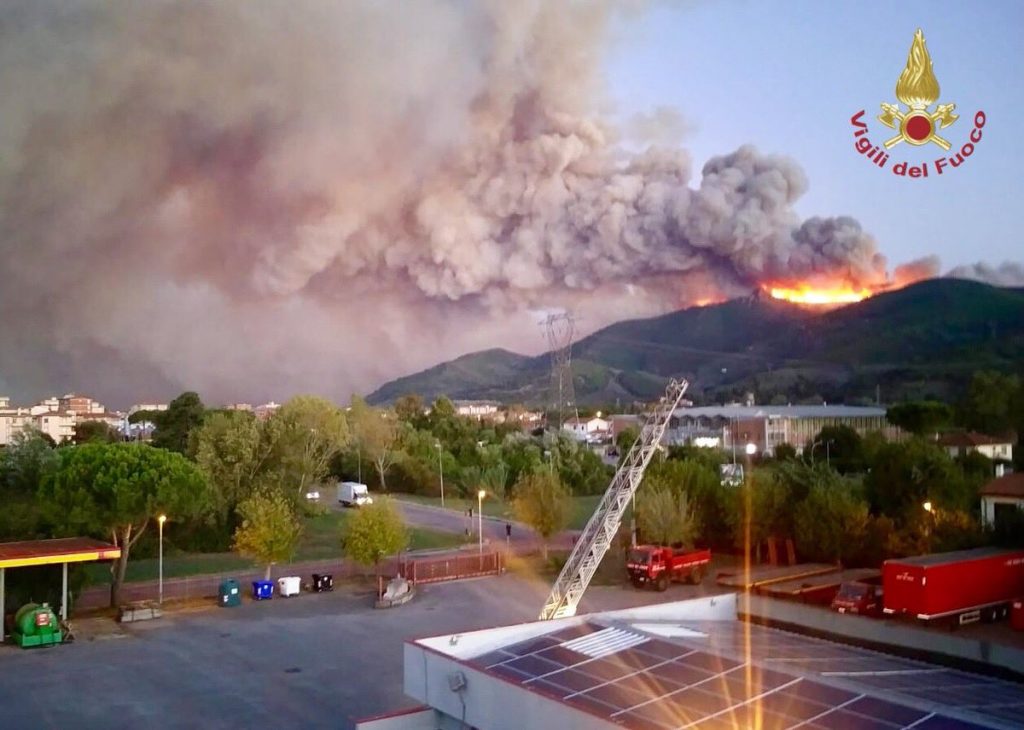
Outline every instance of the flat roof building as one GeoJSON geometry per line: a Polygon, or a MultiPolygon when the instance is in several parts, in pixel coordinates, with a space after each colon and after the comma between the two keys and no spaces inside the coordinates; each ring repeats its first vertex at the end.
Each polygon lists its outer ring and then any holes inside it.
{"type": "Polygon", "coordinates": [[[404,651],[404,689],[421,707],[356,723],[363,730],[435,730],[473,727],[482,730],[629,728],[636,730],[734,730],[738,728],[825,730],[859,729],[972,730],[1018,727],[1024,708],[1024,686],[963,671],[826,641],[736,620],[736,597],[726,595],[408,641],[404,651]]]}
{"type": "Polygon", "coordinates": [[[901,431],[886,420],[886,408],[823,404],[774,406],[748,405],[707,406],[676,409],[666,435],[668,442],[681,444],[698,443],[698,439],[718,439],[723,448],[744,448],[749,442],[757,446],[757,453],[772,455],[779,444],[788,443],[801,452],[825,426],[847,425],[862,435],[875,431],[881,432],[888,439],[897,439],[901,431]]]}

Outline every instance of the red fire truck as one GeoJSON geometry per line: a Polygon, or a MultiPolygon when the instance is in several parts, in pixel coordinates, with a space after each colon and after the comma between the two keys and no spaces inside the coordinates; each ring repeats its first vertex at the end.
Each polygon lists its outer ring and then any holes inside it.
{"type": "Polygon", "coordinates": [[[653,587],[660,591],[666,590],[670,581],[687,581],[696,584],[701,581],[711,561],[711,551],[706,549],[691,550],[651,545],[643,545],[632,548],[629,552],[627,560],[627,568],[631,581],[636,588],[653,587]]]}

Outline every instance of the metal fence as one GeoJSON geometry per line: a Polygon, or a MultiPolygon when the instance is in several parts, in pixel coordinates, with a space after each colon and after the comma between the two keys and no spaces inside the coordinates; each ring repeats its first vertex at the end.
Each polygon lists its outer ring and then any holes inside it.
{"type": "Polygon", "coordinates": [[[500,574],[504,568],[503,554],[497,551],[465,553],[425,556],[405,557],[398,566],[403,576],[415,584],[422,584],[471,577],[500,574]]]}
{"type": "MultiPolygon", "coordinates": [[[[381,560],[378,572],[383,575],[393,575],[399,572],[413,583],[427,583],[479,576],[500,574],[504,568],[503,556],[497,550],[480,553],[474,552],[414,554],[403,554],[402,558],[392,557],[381,560]]],[[[218,596],[220,583],[227,578],[236,578],[246,592],[251,581],[264,579],[263,569],[249,569],[229,573],[165,579],[163,583],[163,597],[166,602],[218,596]]],[[[334,559],[275,566],[272,575],[274,579],[284,576],[299,576],[304,584],[311,584],[313,573],[330,573],[336,580],[358,576],[373,575],[376,571],[372,568],[365,568],[347,560],[334,559]]],[[[105,585],[88,587],[76,597],[72,606],[77,610],[89,610],[107,607],[110,603],[110,587],[105,585]]],[[[121,604],[157,599],[159,594],[158,581],[126,582],[122,587],[121,604]]]]}

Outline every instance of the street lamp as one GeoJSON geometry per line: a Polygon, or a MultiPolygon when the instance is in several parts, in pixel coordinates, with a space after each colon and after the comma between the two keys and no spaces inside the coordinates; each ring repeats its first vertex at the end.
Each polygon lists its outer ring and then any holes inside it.
{"type": "Polygon", "coordinates": [[[167,518],[165,514],[160,514],[157,519],[158,523],[159,539],[159,543],[158,594],[158,602],[162,607],[163,593],[163,528],[167,518]]]}
{"type": "Polygon", "coordinates": [[[933,512],[933,506],[931,501],[925,501],[922,506],[925,511],[929,513],[933,512]]]}
{"type": "Polygon", "coordinates": [[[477,494],[478,498],[478,536],[479,552],[482,553],[482,499],[486,496],[486,492],[482,489],[480,489],[477,494]]]}
{"type": "Polygon", "coordinates": [[[444,508],[445,501],[444,500],[443,462],[443,457],[442,459],[443,451],[442,446],[439,441],[434,443],[438,451],[440,483],[440,493],[441,507],[444,508]]]}
{"type": "Polygon", "coordinates": [[[757,453],[757,448],[756,444],[752,443],[747,443],[745,449],[747,456],[753,456],[757,453]]]}
{"type": "Polygon", "coordinates": [[[830,466],[830,446],[833,441],[830,439],[823,441],[816,441],[812,444],[811,453],[811,462],[813,466],[814,460],[814,449],[818,446],[824,444],[826,448],[826,461],[828,466],[830,466]]]}

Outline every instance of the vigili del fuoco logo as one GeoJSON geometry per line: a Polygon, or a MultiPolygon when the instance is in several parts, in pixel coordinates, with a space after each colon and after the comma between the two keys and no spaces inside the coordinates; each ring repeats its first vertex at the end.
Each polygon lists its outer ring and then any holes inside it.
{"type": "Polygon", "coordinates": [[[936,104],[940,98],[940,89],[922,31],[918,29],[913,38],[906,65],[896,84],[896,97],[901,104],[883,102],[877,120],[896,133],[879,145],[870,140],[864,109],[851,117],[856,150],[879,168],[885,169],[890,161],[889,150],[902,145],[931,148],[932,143],[946,153],[929,161],[899,161],[888,167],[895,175],[914,178],[927,178],[930,174],[943,175],[962,166],[975,151],[982,138],[982,131],[986,122],[985,113],[980,110],[975,113],[969,139],[952,152],[953,144],[947,139],[945,130],[953,126],[960,117],[954,113],[956,106],[953,102],[936,104]]]}

